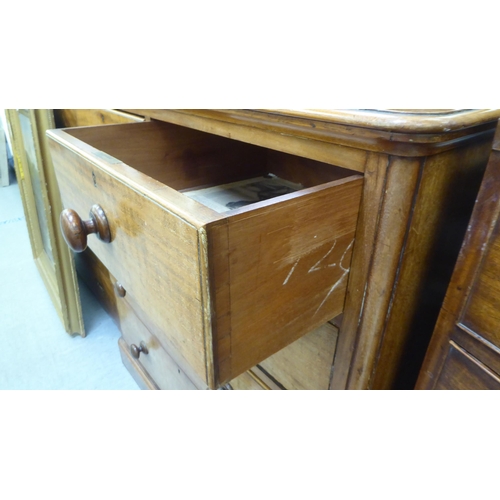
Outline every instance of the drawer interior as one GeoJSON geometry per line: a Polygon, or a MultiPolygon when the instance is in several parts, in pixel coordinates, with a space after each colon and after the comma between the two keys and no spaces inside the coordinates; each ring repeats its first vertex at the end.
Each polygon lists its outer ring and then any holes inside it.
{"type": "Polygon", "coordinates": [[[272,150],[172,124],[152,121],[143,123],[74,128],[66,129],[65,132],[99,150],[121,161],[148,176],[177,191],[183,192],[191,198],[200,201],[201,197],[192,192],[202,189],[209,193],[212,187],[231,184],[230,188],[234,188],[234,184],[247,180],[258,181],[262,178],[272,178],[271,183],[281,180],[290,189],[264,189],[259,191],[258,202],[273,196],[269,192],[289,194],[298,190],[310,188],[358,174],[357,173],[337,166],[272,150]]]}

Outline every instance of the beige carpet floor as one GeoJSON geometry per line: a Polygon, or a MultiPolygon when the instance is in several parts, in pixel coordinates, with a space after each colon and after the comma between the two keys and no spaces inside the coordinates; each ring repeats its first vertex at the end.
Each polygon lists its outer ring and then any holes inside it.
{"type": "Polygon", "coordinates": [[[122,364],[117,343],[120,333],[116,326],[84,284],[79,284],[87,337],[71,337],[64,330],[33,260],[18,184],[11,170],[9,187],[0,187],[0,390],[53,390],[58,389],[75,390],[137,390],[138,386],[122,364]]]}

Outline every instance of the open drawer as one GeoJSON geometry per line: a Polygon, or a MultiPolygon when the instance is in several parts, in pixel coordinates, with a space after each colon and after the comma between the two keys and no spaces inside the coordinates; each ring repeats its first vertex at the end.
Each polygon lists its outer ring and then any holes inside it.
{"type": "MultiPolygon", "coordinates": [[[[171,124],[152,122],[63,129],[48,131],[49,143],[64,206],[72,209],[85,220],[94,204],[102,208],[109,230],[109,243],[89,235],[88,246],[123,286],[136,315],[198,387],[217,388],[342,312],[362,188],[362,176],[341,168],[171,124]]],[[[92,224],[83,224],[84,233],[95,229],[92,224]]]]}

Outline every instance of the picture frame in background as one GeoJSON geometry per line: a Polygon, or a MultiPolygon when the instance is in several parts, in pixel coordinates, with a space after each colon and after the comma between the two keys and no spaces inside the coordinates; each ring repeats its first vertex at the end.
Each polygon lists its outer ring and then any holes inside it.
{"type": "Polygon", "coordinates": [[[6,135],[6,131],[4,131],[3,121],[0,119],[0,187],[4,187],[8,186],[10,182],[9,175],[8,157],[7,148],[6,135]]]}
{"type": "Polygon", "coordinates": [[[34,260],[56,310],[67,333],[84,337],[85,333],[77,278],[72,254],[65,242],[59,228],[59,215],[63,209],[58,186],[49,152],[45,133],[47,129],[55,128],[54,118],[52,110],[34,109],[11,109],[5,111],[15,168],[24,210],[34,260]]]}

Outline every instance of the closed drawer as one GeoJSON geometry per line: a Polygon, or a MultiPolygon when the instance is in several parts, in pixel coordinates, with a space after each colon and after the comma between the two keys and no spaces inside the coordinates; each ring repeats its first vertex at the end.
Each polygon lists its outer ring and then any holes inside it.
{"type": "Polygon", "coordinates": [[[48,131],[49,142],[64,205],[86,218],[92,205],[98,204],[105,211],[112,241],[106,243],[91,235],[88,239],[88,246],[127,290],[127,299],[139,319],[182,368],[198,379],[196,384],[214,388],[230,380],[342,312],[362,186],[362,176],[335,166],[289,155],[166,123],[147,122],[142,123],[48,131]],[[262,177],[270,174],[286,180],[291,192],[227,211],[210,208],[203,197],[214,193],[198,190],[262,177]]]}
{"type": "Polygon", "coordinates": [[[127,299],[127,293],[121,284],[97,258],[89,248],[85,252],[78,254],[75,260],[78,273],[96,296],[103,307],[114,319],[122,334],[119,344],[125,364],[141,387],[147,388],[188,390],[197,388],[185,373],[162,347],[158,340],[145,326],[135,313],[127,299]],[[148,352],[140,352],[138,357],[134,357],[132,346],[140,347],[143,342],[148,352]]]}
{"type": "Polygon", "coordinates": [[[170,390],[196,390],[197,388],[164,349],[155,337],[145,326],[124,300],[118,302],[120,318],[120,329],[122,333],[122,339],[126,344],[126,348],[131,354],[135,361],[140,364],[155,383],[159,389],[170,390]]]}
{"type": "Polygon", "coordinates": [[[450,341],[448,347],[448,351],[434,388],[440,390],[500,390],[500,379],[497,374],[490,369],[480,361],[454,342],[450,341]]]}

